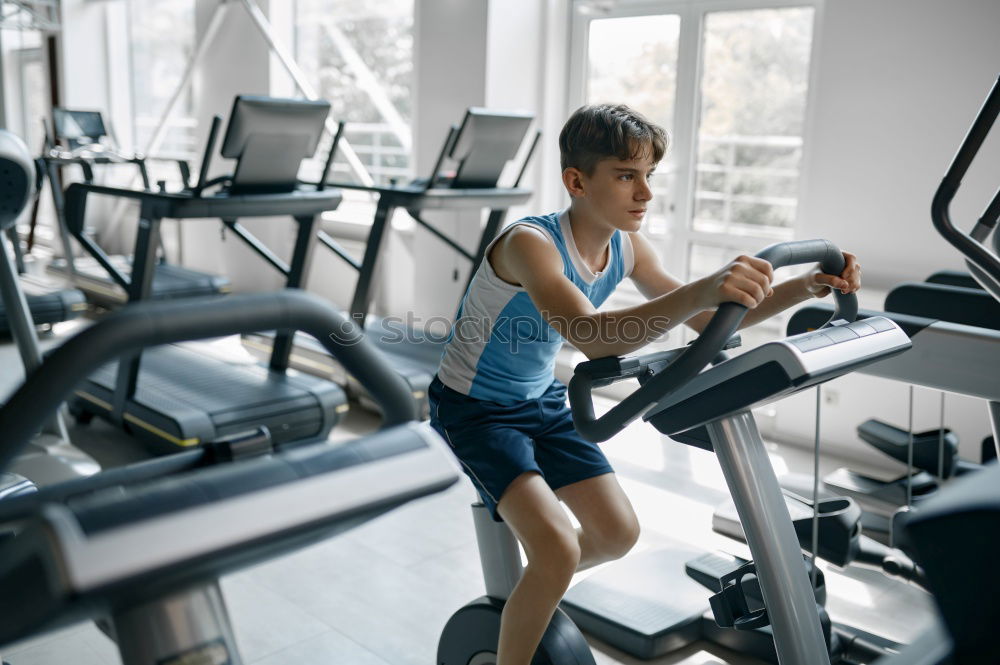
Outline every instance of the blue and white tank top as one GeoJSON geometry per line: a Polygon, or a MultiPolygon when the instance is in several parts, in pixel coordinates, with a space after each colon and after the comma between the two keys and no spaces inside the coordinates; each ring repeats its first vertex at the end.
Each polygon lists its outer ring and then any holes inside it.
{"type": "MultiPolygon", "coordinates": [[[[492,242],[463,299],[438,371],[438,377],[449,388],[476,399],[504,403],[536,399],[553,383],[556,356],[564,340],[544,319],[524,288],[506,282],[497,275],[488,259],[489,252],[502,235],[492,242]]],[[[630,275],[634,266],[633,248],[627,233],[616,231],[611,240],[606,264],[600,272],[592,273],[582,258],[573,239],[568,210],[557,213],[518,220],[503,232],[522,224],[539,228],[550,238],[562,256],[564,273],[597,308],[602,304],[622,280],[630,275]]]]}

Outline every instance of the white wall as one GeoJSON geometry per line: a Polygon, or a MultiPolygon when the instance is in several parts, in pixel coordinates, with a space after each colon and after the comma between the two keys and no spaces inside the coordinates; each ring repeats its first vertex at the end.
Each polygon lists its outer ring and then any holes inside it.
{"type": "Polygon", "coordinates": [[[105,3],[89,2],[85,0],[64,0],[60,4],[63,29],[61,40],[60,82],[65,105],[79,108],[107,110],[109,106],[110,97],[107,73],[107,47],[108,41],[105,3]]]}
{"type": "MultiPolygon", "coordinates": [[[[433,167],[447,134],[449,126],[460,122],[465,109],[470,106],[483,106],[486,102],[486,45],[488,38],[488,2],[484,0],[425,0],[415,3],[414,40],[414,100],[412,121],[415,173],[425,178],[433,167]]],[[[409,304],[419,325],[437,316],[449,316],[454,313],[467,272],[464,260],[426,231],[414,228],[413,247],[414,264],[413,299],[409,304]]],[[[422,213],[423,218],[464,246],[474,248],[480,215],[466,212],[435,212],[422,213]]],[[[403,311],[390,313],[404,316],[403,311]]]]}
{"type": "MultiPolygon", "coordinates": [[[[798,237],[825,236],[860,255],[867,280],[882,287],[906,279],[922,280],[933,269],[962,266],[957,253],[934,232],[930,219],[930,201],[950,160],[1000,69],[1000,42],[995,35],[1000,22],[1000,4],[994,0],[834,0],[826,3],[818,33],[818,77],[813,93],[812,131],[807,137],[807,158],[798,237]]],[[[982,160],[967,179],[965,192],[953,208],[955,222],[969,230],[997,187],[996,173],[1000,170],[1000,151],[984,149],[982,160]]]]}

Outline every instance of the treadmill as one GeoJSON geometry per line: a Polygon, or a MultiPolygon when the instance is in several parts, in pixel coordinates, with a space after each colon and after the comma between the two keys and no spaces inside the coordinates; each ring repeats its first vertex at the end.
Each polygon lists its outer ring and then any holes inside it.
{"type": "MultiPolygon", "coordinates": [[[[370,317],[376,266],[394,210],[404,207],[415,222],[469,261],[470,269],[464,294],[489,245],[500,229],[509,207],[525,203],[532,192],[519,186],[540,138],[540,132],[535,133],[512,187],[500,187],[498,181],[506,164],[518,154],[534,116],[524,113],[473,108],[467,110],[460,128],[451,127],[429,178],[418,179],[407,185],[369,187],[346,183],[336,183],[339,188],[367,191],[378,195],[378,203],[368,236],[362,262],[358,263],[329,235],[320,230],[319,239],[323,245],[359,273],[349,312],[383,353],[390,357],[394,365],[411,387],[413,398],[424,417],[428,416],[427,390],[437,370],[448,336],[432,334],[409,326],[403,321],[370,317]],[[475,253],[470,252],[423,219],[424,210],[458,210],[477,222],[483,209],[490,211],[481,232],[475,253]]],[[[293,367],[343,383],[362,404],[374,406],[361,389],[314,340],[296,339],[291,361],[293,367]]],[[[266,335],[244,336],[244,344],[257,354],[269,353],[272,340],[266,335]]]]}
{"type": "MultiPolygon", "coordinates": [[[[55,324],[74,319],[88,310],[88,304],[84,293],[76,288],[54,288],[50,282],[32,275],[18,274],[21,290],[25,293],[26,303],[34,325],[51,327],[55,324]]],[[[4,303],[0,303],[0,336],[10,338],[13,334],[13,316],[8,311],[4,303]]],[[[20,242],[15,235],[12,242],[20,242]]]]}
{"type": "MultiPolygon", "coordinates": [[[[131,274],[122,274],[96,246],[95,257],[135,303],[150,298],[157,241],[162,218],[203,221],[218,218],[270,266],[284,275],[287,288],[305,288],[321,212],[337,208],[342,196],[338,190],[298,184],[296,177],[300,162],[315,151],[329,110],[328,102],[249,96],[235,98],[221,154],[238,159],[234,175],[208,180],[207,173],[222,119],[214,118],[197,187],[176,193],[142,191],[75,183],[66,190],[66,225],[78,240],[85,242],[83,224],[88,200],[97,194],[138,201],[140,217],[131,274]],[[240,217],[291,216],[297,225],[291,259],[286,264],[238,222],[240,217]]],[[[155,453],[172,452],[264,426],[277,445],[325,438],[348,407],[344,391],[333,382],[288,369],[291,331],[279,331],[268,365],[239,363],[203,354],[188,346],[169,345],[104,364],[76,388],[70,409],[84,422],[96,415],[129,431],[155,453]]]]}
{"type": "MultiPolygon", "coordinates": [[[[62,169],[68,166],[80,166],[85,184],[94,184],[94,168],[112,165],[133,165],[138,171],[145,191],[152,191],[145,156],[124,153],[108,143],[109,134],[100,111],[53,108],[54,131],[51,139],[47,137],[47,146],[39,160],[49,184],[64,256],[51,262],[48,271],[65,279],[85,292],[93,303],[106,307],[119,306],[128,301],[128,294],[104,267],[104,261],[110,262],[118,272],[130,271],[133,257],[105,255],[91,237],[80,229],[80,233],[71,233],[67,226],[66,205],[62,184],[62,169]],[[71,239],[74,235],[90,256],[77,259],[71,239]]],[[[229,279],[166,262],[161,246],[161,256],[154,266],[150,297],[157,299],[186,297],[230,292],[229,279]]],[[[185,161],[179,160],[182,179],[187,186],[189,178],[189,168],[185,161]]],[[[37,219],[32,219],[32,238],[37,219]]]]}
{"type": "Polygon", "coordinates": [[[135,353],[145,346],[259,329],[300,329],[318,338],[363,382],[386,416],[380,431],[333,447],[325,442],[277,452],[270,451],[223,463],[183,464],[202,450],[151,460],[0,502],[0,526],[9,531],[0,546],[0,646],[82,621],[104,619],[126,665],[161,665],[165,663],[241,663],[218,580],[221,576],[292,552],[348,530],[411,501],[448,488],[459,479],[459,471],[447,446],[426,424],[417,424],[407,387],[350,322],[322,300],[301,292],[278,293],[142,303],[116,312],[62,345],[0,410],[0,470],[6,467],[36,427],[52,415],[75,384],[116,355],[135,353]]]}

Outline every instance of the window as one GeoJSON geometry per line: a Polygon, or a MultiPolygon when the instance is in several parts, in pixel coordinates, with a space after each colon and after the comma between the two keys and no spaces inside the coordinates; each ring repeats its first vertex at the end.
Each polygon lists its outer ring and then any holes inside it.
{"type": "Polygon", "coordinates": [[[44,36],[39,27],[33,24],[32,15],[24,9],[7,7],[5,11],[9,12],[0,23],[0,50],[0,64],[3,68],[1,83],[3,87],[2,95],[5,102],[6,128],[18,135],[24,140],[34,155],[42,150],[43,130],[42,121],[49,116],[48,74],[43,53],[44,36]]]}
{"type": "MultiPolygon", "coordinates": [[[[680,18],[674,14],[648,17],[621,17],[592,20],[589,27],[588,42],[586,103],[618,103],[624,100],[651,120],[670,130],[673,126],[680,24],[680,18]]],[[[647,223],[653,233],[665,233],[672,210],[668,203],[674,198],[672,173],[677,169],[672,160],[665,160],[653,181],[654,197],[650,207],[647,223]]]]}
{"type": "MultiPolygon", "coordinates": [[[[169,3],[158,0],[130,0],[128,7],[128,21],[132,79],[131,83],[134,143],[138,151],[145,151],[169,102],[179,85],[195,47],[195,0],[173,0],[169,3]]],[[[156,155],[195,158],[200,156],[190,88],[183,91],[177,107],[170,119],[160,147],[155,151],[156,155]]]]}
{"type": "Polygon", "coordinates": [[[696,180],[693,229],[709,233],[732,235],[749,235],[788,239],[792,236],[797,201],[812,25],[812,8],[791,8],[707,13],[704,22],[696,180]]]}
{"type": "MultiPolygon", "coordinates": [[[[644,232],[652,239],[669,271],[687,280],[703,277],[740,253],[752,254],[764,246],[794,237],[815,9],[807,2],[794,3],[777,0],[764,9],[751,0],[722,0],[707,8],[697,0],[678,0],[657,5],[636,1],[575,0],[573,48],[582,67],[573,73],[568,112],[583,102],[610,101],[627,103],[665,127],[671,135],[671,151],[660,167],[644,232]]],[[[642,299],[636,290],[623,285],[606,306],[611,308],[631,305],[642,299]]],[[[779,321],[759,333],[772,336],[779,321]]],[[[756,340],[756,331],[743,336],[756,340]]]]}
{"type": "MultiPolygon", "coordinates": [[[[410,127],[413,79],[413,0],[386,0],[377,4],[358,0],[297,0],[295,6],[295,58],[321,97],[331,102],[333,119],[347,122],[345,137],[377,184],[412,177],[410,127]]],[[[335,166],[340,177],[349,176],[350,170],[338,161],[335,166]]]]}

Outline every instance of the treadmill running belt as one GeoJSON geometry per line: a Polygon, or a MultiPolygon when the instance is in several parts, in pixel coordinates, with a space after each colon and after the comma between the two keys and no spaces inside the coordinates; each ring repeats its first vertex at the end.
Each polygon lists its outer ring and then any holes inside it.
{"type": "MultiPolygon", "coordinates": [[[[235,363],[202,354],[183,346],[169,345],[146,350],[143,355],[135,395],[126,408],[124,416],[136,436],[150,445],[153,452],[169,452],[254,428],[259,425],[267,426],[275,444],[306,438],[324,438],[347,407],[343,391],[332,382],[291,371],[287,374],[276,373],[256,364],[235,363]]],[[[118,370],[118,362],[103,365],[78,391],[73,407],[86,413],[109,417],[118,370]]]]}

